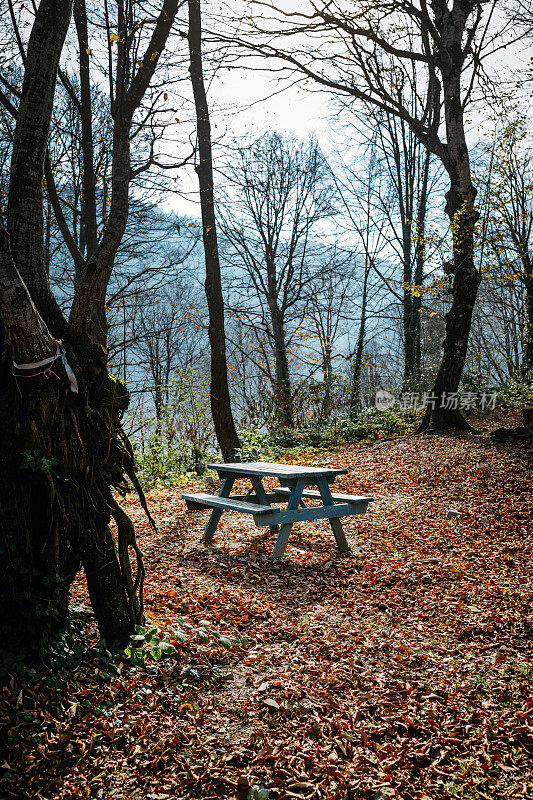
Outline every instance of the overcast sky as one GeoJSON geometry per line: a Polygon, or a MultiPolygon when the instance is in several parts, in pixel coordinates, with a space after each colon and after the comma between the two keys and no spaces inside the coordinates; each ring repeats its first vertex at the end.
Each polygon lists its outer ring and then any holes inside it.
{"type": "MultiPolygon", "coordinates": [[[[274,61],[243,59],[242,66],[234,64],[230,70],[220,68],[207,84],[214,145],[215,166],[222,149],[230,144],[234,137],[258,136],[269,129],[292,133],[301,138],[313,134],[326,154],[335,148],[339,133],[332,95],[312,84],[288,84],[287,79],[283,83],[267,69],[261,70],[262,65],[274,66],[274,61]],[[246,68],[253,64],[258,69],[252,70],[246,68]]],[[[200,215],[197,178],[192,166],[180,170],[176,184],[177,192],[169,206],[179,213],[194,216],[200,215]]],[[[530,44],[516,43],[511,48],[500,52],[486,63],[490,71],[505,69],[508,73],[523,67],[530,59],[530,44]]],[[[492,125],[488,123],[487,109],[484,105],[482,110],[470,114],[469,137],[472,145],[492,133],[492,125]]],[[[249,4],[249,0],[225,0],[223,9],[238,16],[249,4]]],[[[209,14],[210,6],[216,11],[220,8],[219,0],[204,0],[204,24],[207,30],[213,24],[209,14]]],[[[309,7],[308,0],[284,0],[284,6],[301,11],[309,7]]],[[[208,45],[203,59],[205,72],[210,75],[211,67],[208,45]]],[[[217,176],[215,190],[224,191],[222,176],[217,176]]],[[[192,107],[188,113],[194,114],[192,107]]]]}
{"type": "MultiPolygon", "coordinates": [[[[293,85],[282,90],[275,78],[267,73],[249,72],[243,68],[215,77],[209,86],[208,100],[210,108],[213,139],[215,143],[215,155],[235,137],[257,136],[269,129],[292,133],[301,138],[314,134],[327,152],[331,141],[331,123],[326,107],[330,99],[327,93],[320,91],[308,91],[293,85]]],[[[171,206],[179,213],[200,215],[197,179],[193,169],[184,168],[179,173],[178,180],[179,192],[171,206]]]]}

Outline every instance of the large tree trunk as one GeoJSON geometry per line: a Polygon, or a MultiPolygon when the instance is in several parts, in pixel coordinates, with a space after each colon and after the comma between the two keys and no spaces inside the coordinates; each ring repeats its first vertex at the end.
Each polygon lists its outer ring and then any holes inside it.
{"type": "Polygon", "coordinates": [[[127,638],[132,625],[124,598],[125,591],[108,526],[111,497],[110,486],[123,471],[114,449],[116,420],[104,409],[88,408],[88,396],[77,397],[66,372],[68,360],[77,367],[82,366],[65,340],[65,363],[55,357],[58,345],[52,334],[68,334],[66,324],[50,292],[43,242],[42,188],[46,148],[59,58],[71,14],[71,2],[64,0],[43,0],[37,11],[28,49],[24,82],[14,138],[7,218],[8,232],[0,236],[1,315],[6,337],[0,388],[0,417],[3,421],[4,435],[0,466],[0,494],[2,539],[5,550],[0,605],[3,625],[11,628],[13,637],[33,646],[65,620],[69,587],[82,559],[103,635],[111,640],[127,638]],[[13,358],[15,378],[8,366],[13,358]]]}
{"type": "Polygon", "coordinates": [[[65,328],[63,316],[49,288],[44,243],[43,204],[43,169],[54,96],[56,78],[59,60],[70,17],[72,0],[42,0],[36,15],[27,51],[24,77],[13,142],[7,210],[7,226],[12,256],[16,261],[17,269],[29,292],[37,309],[54,335],[61,336],[65,328]]]}
{"type": "MultiPolygon", "coordinates": [[[[3,300],[2,319],[11,344],[4,352],[0,377],[0,414],[4,431],[0,461],[0,528],[4,559],[0,582],[0,629],[10,632],[9,643],[32,649],[64,623],[68,605],[68,591],[81,562],[84,567],[91,599],[101,634],[109,642],[126,641],[136,622],[140,621],[138,590],[122,569],[108,524],[114,502],[111,486],[125,491],[124,469],[133,475],[133,459],[120,433],[120,415],[129,398],[123,385],[111,379],[100,365],[101,351],[65,342],[65,362],[56,357],[58,345],[49,333],[19,277],[10,252],[8,235],[0,236],[0,271],[3,300]],[[73,365],[83,393],[72,392],[74,377],[65,371],[73,365]],[[27,370],[27,365],[45,359],[48,363],[27,370]],[[6,282],[6,274],[12,276],[11,286],[6,282]],[[13,375],[11,357],[15,358],[13,375]]],[[[119,544],[136,544],[124,526],[119,527],[119,544]]]]}
{"type": "Polygon", "coordinates": [[[215,212],[210,119],[203,75],[202,52],[201,0],[189,0],[189,26],[188,35],[190,58],[190,73],[196,110],[199,162],[196,168],[199,181],[203,239],[206,269],[205,288],[209,314],[209,336],[211,351],[211,372],[210,401],[216,435],[223,457],[227,461],[233,461],[240,444],[232,412],[228,380],[223,297],[215,212]]]}
{"type": "Polygon", "coordinates": [[[130,168],[128,139],[130,122],[154,70],[177,9],[177,0],[165,0],[144,60],[130,84],[115,123],[111,225],[87,264],[77,251],[75,292],[71,321],[67,324],[49,288],[43,233],[42,191],[47,144],[59,58],[71,15],[72,0],[40,0],[29,42],[22,94],[16,120],[8,201],[7,231],[0,231],[0,311],[3,350],[0,366],[0,413],[4,434],[0,456],[0,543],[4,565],[0,575],[0,628],[12,647],[17,640],[27,649],[35,647],[65,620],[70,586],[81,563],[85,571],[90,597],[102,637],[108,642],[126,642],[143,615],[142,602],[143,567],[132,524],[116,502],[112,490],[127,491],[126,474],[145,500],[135,475],[132,449],[119,424],[130,397],[125,385],[107,372],[105,296],[110,270],[126,219],[130,168]],[[108,527],[112,516],[118,526],[117,542],[108,527]],[[134,575],[128,552],[133,551],[138,566],[134,575]]]}
{"type": "Polygon", "coordinates": [[[466,358],[473,310],[480,281],[480,275],[474,265],[474,228],[478,218],[478,214],[474,206],[474,189],[470,194],[470,198],[465,199],[452,189],[447,195],[453,232],[454,246],[454,265],[453,300],[452,305],[446,316],[446,336],[443,344],[444,354],[431,391],[435,400],[428,405],[419,431],[438,430],[448,428],[471,429],[470,425],[464,418],[457,406],[456,394],[458,390],[466,358]]]}
{"type": "MultiPolygon", "coordinates": [[[[447,73],[443,69],[443,82],[447,139],[447,170],[452,184],[446,195],[446,212],[449,218],[453,241],[453,269],[454,273],[452,306],[446,315],[446,334],[443,346],[443,356],[431,392],[435,400],[428,404],[419,431],[443,430],[447,428],[466,429],[472,428],[459,410],[456,397],[466,358],[473,311],[481,278],[474,262],[474,231],[479,214],[475,206],[476,190],[472,183],[469,157],[464,128],[464,122],[459,71],[454,64],[447,73]]],[[[448,42],[448,48],[452,49],[453,43],[448,42]]]]}
{"type": "MultiPolygon", "coordinates": [[[[138,617],[130,611],[130,598],[121,570],[113,537],[108,527],[113,503],[111,485],[126,489],[121,471],[131,458],[120,442],[117,418],[109,412],[109,398],[88,410],[72,396],[67,381],[52,376],[47,380],[43,376],[11,380],[1,388],[0,407],[1,418],[10,421],[9,432],[4,438],[0,470],[1,477],[0,502],[3,509],[1,525],[13,582],[3,585],[7,607],[2,603],[1,613],[6,615],[16,634],[22,635],[32,644],[64,622],[68,600],[68,589],[81,562],[84,568],[92,604],[102,635],[109,643],[127,640],[138,617]],[[28,595],[16,588],[19,581],[28,595]]],[[[61,376],[62,369],[54,364],[53,371],[61,376]]]]}

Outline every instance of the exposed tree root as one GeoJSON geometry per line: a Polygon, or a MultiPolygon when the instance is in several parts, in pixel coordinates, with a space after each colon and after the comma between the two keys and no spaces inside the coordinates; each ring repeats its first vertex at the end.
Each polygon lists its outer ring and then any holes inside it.
{"type": "Polygon", "coordinates": [[[133,622],[140,625],[144,622],[143,603],[143,589],[145,574],[145,569],[141,552],[137,544],[133,522],[116,500],[112,499],[112,508],[111,513],[117,525],[118,535],[118,553],[122,577],[127,598],[128,609],[133,622]],[[131,564],[128,551],[131,546],[135,554],[137,563],[135,579],[133,580],[131,564]]]}
{"type": "Polygon", "coordinates": [[[108,642],[127,642],[136,624],[143,622],[143,592],[145,569],[132,522],[113,497],[113,489],[124,495],[133,483],[151,525],[156,528],[135,472],[132,448],[119,423],[130,398],[125,385],[101,369],[87,370],[87,364],[80,374],[80,396],[72,395],[64,375],[46,380],[41,375],[19,382],[10,375],[0,389],[0,415],[6,430],[0,458],[0,546],[6,568],[0,578],[0,626],[28,634],[37,642],[41,636],[64,624],[67,612],[69,588],[81,564],[85,572],[94,612],[103,638],[108,642]],[[109,527],[111,515],[117,523],[118,539],[116,543],[109,527]],[[135,571],[130,561],[131,553],[136,558],[135,571]]]}

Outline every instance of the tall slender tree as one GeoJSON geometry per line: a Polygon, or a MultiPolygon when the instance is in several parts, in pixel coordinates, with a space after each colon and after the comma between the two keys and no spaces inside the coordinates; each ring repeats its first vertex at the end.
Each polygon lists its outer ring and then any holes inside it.
{"type": "Polygon", "coordinates": [[[188,0],[189,19],[188,36],[190,59],[190,72],[196,112],[198,149],[198,163],[196,167],[199,182],[206,275],[205,280],[205,289],[209,313],[209,338],[211,350],[211,379],[210,396],[213,419],[218,442],[225,460],[233,460],[240,444],[232,412],[228,378],[223,297],[214,198],[214,186],[210,118],[204,79],[202,48],[201,0],[188,0]]]}

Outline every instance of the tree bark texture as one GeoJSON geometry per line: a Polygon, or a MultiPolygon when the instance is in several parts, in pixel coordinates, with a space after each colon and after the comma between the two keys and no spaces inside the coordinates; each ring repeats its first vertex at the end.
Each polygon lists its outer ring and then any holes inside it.
{"type": "Polygon", "coordinates": [[[44,243],[43,206],[43,169],[52,110],[58,64],[70,17],[72,0],[42,0],[35,17],[27,51],[24,77],[13,142],[7,208],[7,228],[10,238],[11,253],[16,257],[17,269],[31,296],[35,305],[54,335],[61,336],[64,330],[64,319],[49,288],[44,243]]]}
{"type": "Polygon", "coordinates": [[[224,309],[214,201],[214,187],[210,120],[203,73],[202,46],[201,0],[188,0],[189,18],[188,38],[190,59],[190,73],[196,110],[198,149],[198,163],[196,169],[199,182],[206,275],[205,280],[205,290],[209,315],[209,327],[208,332],[211,351],[211,368],[210,401],[216,435],[223,457],[227,461],[233,461],[240,444],[232,412],[229,388],[224,315],[224,309]]]}
{"type": "Polygon", "coordinates": [[[450,180],[450,188],[446,195],[446,212],[449,218],[453,240],[453,264],[454,272],[452,305],[446,316],[446,334],[443,346],[443,356],[431,392],[437,399],[434,406],[428,405],[419,429],[423,431],[451,428],[467,429],[471,427],[458,409],[449,403],[449,397],[458,391],[467,353],[473,311],[481,278],[474,261],[474,231],[479,214],[475,206],[476,191],[472,181],[469,155],[464,126],[464,112],[462,100],[460,63],[462,58],[461,40],[468,15],[466,10],[462,17],[456,13],[455,24],[451,24],[450,13],[444,4],[439,4],[440,11],[436,16],[436,22],[449,58],[449,66],[441,68],[444,102],[447,149],[445,164],[450,180]]]}
{"type": "MultiPolygon", "coordinates": [[[[72,12],[72,0],[42,0],[36,12],[26,58],[22,93],[16,119],[7,209],[7,230],[0,230],[0,315],[4,344],[0,365],[0,416],[4,430],[0,464],[0,543],[4,568],[0,576],[0,629],[34,647],[65,621],[70,586],[81,563],[84,568],[91,600],[101,635],[108,642],[125,643],[143,616],[142,595],[144,568],[131,521],[119,507],[113,493],[128,491],[127,475],[147,505],[137,480],[132,449],[119,423],[130,397],[125,384],[107,373],[105,296],[116,250],[120,244],[127,217],[130,173],[129,134],[132,119],[152,76],[177,10],[177,0],[164,0],[144,60],[126,88],[115,111],[111,212],[100,242],[95,246],[91,174],[84,176],[85,231],[88,259],[75,249],[76,282],[70,320],[67,324],[49,288],[44,235],[42,189],[46,163],[51,203],[54,207],[53,177],[46,151],[59,59],[72,12]],[[117,525],[116,537],[110,529],[111,516],[117,525]],[[129,560],[133,552],[135,569],[129,560]]],[[[81,100],[83,164],[90,174],[92,151],[88,62],[81,58],[81,100]]],[[[82,0],[77,0],[77,21],[80,46],[87,42],[87,22],[82,0]]]]}
{"type": "Polygon", "coordinates": [[[275,400],[277,420],[281,427],[294,428],[294,415],[293,400],[289,364],[287,355],[284,319],[274,299],[270,295],[269,304],[272,322],[272,332],[274,341],[275,361],[275,400]]]}

